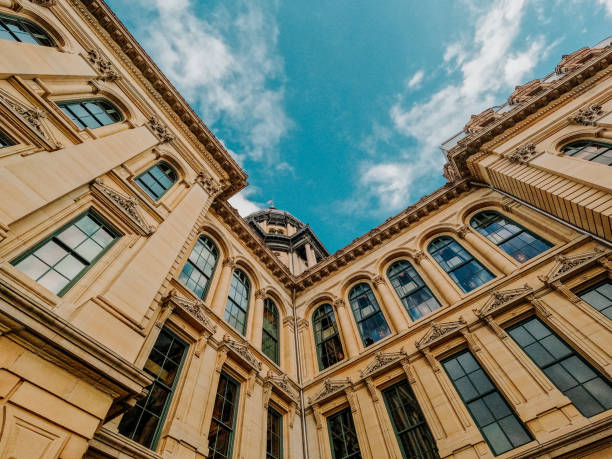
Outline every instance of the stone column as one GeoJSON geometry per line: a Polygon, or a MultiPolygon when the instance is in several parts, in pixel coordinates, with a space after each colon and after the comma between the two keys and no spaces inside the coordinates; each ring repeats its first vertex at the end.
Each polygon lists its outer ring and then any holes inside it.
{"type": "Polygon", "coordinates": [[[215,313],[220,317],[223,318],[225,307],[233,273],[236,263],[235,259],[232,256],[224,259],[222,265],[222,269],[219,281],[216,287],[211,307],[215,313]]]}
{"type": "MultiPolygon", "coordinates": [[[[293,377],[297,377],[296,357],[294,354],[295,350],[294,333],[296,332],[294,328],[294,320],[293,316],[286,316],[282,321],[280,348],[281,348],[280,365],[284,371],[293,377]]],[[[302,356],[306,355],[303,351],[302,356]]],[[[306,329],[308,325],[306,321],[306,329]]]]}
{"type": "Polygon", "coordinates": [[[380,275],[376,275],[373,280],[373,283],[380,296],[394,328],[396,332],[405,329],[407,325],[405,318],[386,281],[384,277],[380,275]]]}
{"type": "Polygon", "coordinates": [[[425,283],[428,281],[435,285],[438,292],[442,294],[447,303],[451,305],[461,300],[461,296],[455,289],[454,285],[450,285],[452,280],[445,278],[422,251],[420,251],[415,254],[414,260],[423,270],[427,276],[425,283]]]}
{"type": "Polygon", "coordinates": [[[252,320],[250,336],[251,344],[258,349],[262,350],[262,331],[263,323],[264,301],[266,294],[265,289],[260,289],[255,292],[255,299],[254,306],[252,314],[252,320]]]}
{"type": "Polygon", "coordinates": [[[307,243],[305,246],[305,250],[306,254],[308,267],[314,266],[316,263],[316,256],[311,244],[307,243]]]}
{"type": "Polygon", "coordinates": [[[458,237],[468,242],[469,246],[475,250],[483,259],[488,261],[498,270],[505,274],[511,274],[517,267],[500,252],[501,249],[491,247],[487,242],[483,240],[477,235],[467,226],[462,226],[457,232],[458,237]]]}
{"type": "Polygon", "coordinates": [[[346,305],[343,299],[336,299],[334,302],[335,309],[340,329],[340,333],[344,338],[345,351],[349,359],[359,354],[359,346],[352,328],[348,310],[347,311],[346,305]]]}

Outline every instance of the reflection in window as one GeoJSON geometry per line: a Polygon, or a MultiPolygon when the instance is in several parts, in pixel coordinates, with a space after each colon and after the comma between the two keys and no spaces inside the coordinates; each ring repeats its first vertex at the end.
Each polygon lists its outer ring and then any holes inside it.
{"type": "Polygon", "coordinates": [[[119,237],[117,231],[105,222],[91,210],[61,229],[56,233],[39,244],[29,251],[12,262],[14,266],[60,297],[85,274],[119,237]]]}
{"type": "Polygon", "coordinates": [[[330,436],[332,453],[333,459],[361,459],[362,456],[360,450],[354,423],[350,409],[347,408],[327,418],[328,430],[330,436]]]}
{"type": "Polygon", "coordinates": [[[524,351],[548,377],[563,394],[568,397],[579,411],[587,418],[612,408],[612,385],[603,377],[588,363],[536,317],[532,317],[508,329],[510,335],[524,351]]]}
{"type": "Polygon", "coordinates": [[[494,211],[483,211],[474,216],[471,220],[471,226],[493,243],[498,246],[517,261],[524,262],[549,249],[553,245],[543,239],[520,226],[510,219],[494,211]]]}
{"type": "Polygon", "coordinates": [[[262,352],[278,365],[280,361],[280,348],[279,344],[280,326],[279,315],[277,307],[271,299],[266,298],[264,302],[263,322],[262,345],[262,352]]]}
{"type": "Polygon", "coordinates": [[[604,164],[609,166],[612,165],[612,144],[602,142],[587,140],[573,142],[563,147],[561,151],[567,155],[598,163],[604,164]]]}
{"type": "Polygon", "coordinates": [[[120,113],[109,101],[98,99],[93,100],[71,101],[56,103],[69,118],[81,129],[89,128],[94,129],[103,126],[119,122],[123,119],[120,113]]]}
{"type": "Polygon", "coordinates": [[[266,454],[266,459],[282,459],[282,416],[276,411],[269,406],[267,416],[267,431],[266,454]]]}
{"type": "Polygon", "coordinates": [[[578,296],[587,303],[608,318],[612,320],[612,281],[607,280],[581,293],[578,296]]]}
{"type": "Polygon", "coordinates": [[[349,294],[349,300],[362,341],[364,346],[368,346],[389,335],[390,331],[385,319],[370,286],[366,283],[360,283],[354,287],[349,294]]]}
{"type": "Polygon", "coordinates": [[[121,434],[149,448],[154,449],[160,434],[164,419],[178,381],[178,377],[187,349],[187,345],[164,327],[160,333],[146,362],[144,369],[155,380],[146,390],[146,396],[138,401],[135,406],[128,410],[121,419],[118,429],[121,434]]]}
{"type": "Polygon", "coordinates": [[[46,46],[51,47],[55,45],[49,36],[43,29],[27,20],[19,17],[0,14],[0,39],[46,46]]]}
{"type": "Polygon", "coordinates": [[[218,251],[216,246],[211,239],[206,236],[202,235],[198,239],[179,277],[180,281],[200,298],[205,299],[209,284],[215,268],[218,256],[218,251]]]}
{"type": "Polygon", "coordinates": [[[160,199],[173,184],[177,181],[178,177],[176,171],[171,166],[164,162],[159,162],[136,178],[135,181],[148,195],[156,201],[160,199]]]}
{"type": "Polygon", "coordinates": [[[0,132],[0,148],[8,147],[14,145],[16,144],[7,136],[1,131],[0,132]]]}
{"type": "Polygon", "coordinates": [[[236,416],[238,401],[239,389],[239,385],[235,380],[224,373],[221,373],[214,405],[212,419],[208,437],[209,453],[208,458],[213,459],[230,459],[232,456],[233,443],[235,431],[236,416]]]}
{"type": "Polygon", "coordinates": [[[435,459],[439,457],[436,444],[412,390],[405,380],[387,389],[382,392],[389,415],[404,459],[435,459]]]}
{"type": "Polygon", "coordinates": [[[250,283],[245,273],[240,270],[235,270],[233,276],[227,301],[225,310],[224,319],[228,324],[232,326],[242,334],[246,333],[247,318],[249,305],[250,289],[250,283]]]}
{"type": "Polygon", "coordinates": [[[313,330],[319,366],[320,371],[342,360],[344,355],[337,327],[334,312],[330,304],[323,304],[313,313],[313,330]]]}
{"type": "Polygon", "coordinates": [[[405,307],[411,318],[414,321],[429,314],[439,308],[440,304],[420,276],[408,261],[404,260],[399,260],[391,265],[386,274],[405,307]]]}
{"type": "Polygon", "coordinates": [[[459,244],[452,238],[446,236],[442,236],[433,240],[430,244],[428,249],[430,254],[464,292],[468,292],[488,282],[494,278],[490,271],[486,268],[459,244]]]}
{"type": "Polygon", "coordinates": [[[469,351],[464,351],[444,361],[443,366],[456,389],[479,429],[495,455],[499,455],[531,441],[530,435],[480,365],[469,351]]]}

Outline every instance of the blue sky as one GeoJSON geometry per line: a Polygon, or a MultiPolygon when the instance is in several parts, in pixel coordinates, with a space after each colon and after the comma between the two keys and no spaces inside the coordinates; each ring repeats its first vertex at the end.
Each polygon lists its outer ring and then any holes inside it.
{"type": "Polygon", "coordinates": [[[111,7],[250,176],[250,186],[230,201],[244,215],[272,203],[310,224],[331,253],[445,183],[441,175],[443,157],[438,145],[463,128],[470,115],[504,102],[515,86],[550,73],[563,55],[596,43],[612,34],[612,0],[530,0],[487,1],[469,0],[306,0],[107,0],[111,7]]]}

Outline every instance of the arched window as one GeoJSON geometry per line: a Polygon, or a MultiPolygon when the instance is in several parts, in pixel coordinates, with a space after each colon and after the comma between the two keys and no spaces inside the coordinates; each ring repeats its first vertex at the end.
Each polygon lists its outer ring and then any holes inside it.
{"type": "Polygon", "coordinates": [[[530,232],[510,219],[494,211],[487,210],[479,213],[471,218],[471,226],[484,236],[519,262],[524,262],[547,250],[553,246],[550,243],[538,236],[530,232]]]}
{"type": "Polygon", "coordinates": [[[390,331],[385,319],[370,286],[366,283],[361,283],[352,288],[349,294],[349,300],[362,340],[364,346],[368,346],[389,335],[390,331]]]}
{"type": "Polygon", "coordinates": [[[320,371],[342,360],[344,355],[337,327],[334,313],[330,304],[323,304],[314,312],[312,320],[313,322],[313,330],[319,366],[320,371]]]}
{"type": "Polygon", "coordinates": [[[464,292],[468,292],[488,282],[494,278],[491,272],[487,269],[458,243],[450,237],[446,236],[442,236],[433,240],[428,247],[428,251],[445,271],[464,292]]]}
{"type": "Polygon", "coordinates": [[[2,148],[14,145],[16,144],[5,134],[1,131],[0,132],[0,148],[2,148]]]}
{"type": "Polygon", "coordinates": [[[567,155],[611,166],[612,164],[612,144],[603,142],[588,140],[581,140],[566,145],[560,150],[567,155]]]}
{"type": "Polygon", "coordinates": [[[119,110],[107,100],[99,99],[88,99],[90,100],[70,101],[58,102],[57,104],[66,115],[81,129],[89,128],[94,129],[103,126],[119,122],[123,119],[119,110]]]}
{"type": "Polygon", "coordinates": [[[156,164],[140,175],[135,180],[142,189],[152,198],[157,201],[165,194],[167,190],[171,188],[178,178],[176,171],[169,165],[163,161],[156,164]]]}
{"type": "Polygon", "coordinates": [[[0,15],[0,39],[46,46],[53,47],[54,43],[50,37],[43,29],[29,21],[19,17],[1,14],[0,15]]]}
{"type": "Polygon", "coordinates": [[[412,320],[416,320],[429,314],[439,308],[440,304],[431,291],[423,281],[420,276],[409,262],[405,260],[399,260],[391,265],[386,274],[405,307],[412,320]]]}
{"type": "Polygon", "coordinates": [[[263,321],[262,346],[262,352],[278,365],[280,361],[280,346],[279,315],[277,307],[271,299],[266,298],[264,302],[263,321]]]}
{"type": "Polygon", "coordinates": [[[246,274],[242,271],[238,269],[234,271],[225,310],[224,319],[228,324],[232,326],[242,334],[246,334],[246,330],[250,293],[250,282],[246,274]]]}
{"type": "Polygon", "coordinates": [[[215,268],[218,257],[218,249],[212,240],[203,234],[198,239],[178,279],[199,297],[204,300],[215,268]]]}

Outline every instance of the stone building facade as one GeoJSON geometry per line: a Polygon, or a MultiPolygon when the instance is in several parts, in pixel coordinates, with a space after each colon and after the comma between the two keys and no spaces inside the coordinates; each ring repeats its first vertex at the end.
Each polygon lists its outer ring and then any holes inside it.
{"type": "Polygon", "coordinates": [[[612,77],[610,40],[566,55],[550,75],[517,87],[506,103],[472,117],[460,134],[444,144],[447,184],[330,256],[310,229],[294,244],[290,240],[301,222],[285,213],[284,226],[256,215],[245,222],[226,201],[247,184],[245,174],[102,0],[0,0],[0,458],[353,458],[610,457],[612,416],[612,77]],[[307,243],[299,270],[285,255],[307,243]]]}

